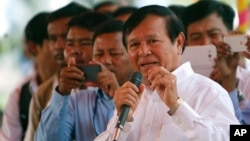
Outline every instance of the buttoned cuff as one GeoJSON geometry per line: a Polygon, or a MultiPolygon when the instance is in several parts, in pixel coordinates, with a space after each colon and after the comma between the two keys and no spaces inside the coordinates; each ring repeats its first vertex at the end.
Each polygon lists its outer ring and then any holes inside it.
{"type": "Polygon", "coordinates": [[[180,105],[178,109],[176,110],[175,114],[172,115],[173,120],[176,124],[177,125],[183,129],[187,129],[193,126],[194,122],[194,121],[198,120],[200,116],[184,101],[180,104],[180,105]]]}

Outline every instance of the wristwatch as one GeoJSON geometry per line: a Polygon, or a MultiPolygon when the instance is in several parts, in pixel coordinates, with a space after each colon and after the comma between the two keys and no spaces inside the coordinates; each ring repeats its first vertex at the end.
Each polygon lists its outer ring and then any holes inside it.
{"type": "Polygon", "coordinates": [[[169,115],[172,116],[174,114],[181,104],[182,102],[183,104],[183,101],[179,96],[175,104],[174,103],[174,107],[173,105],[170,110],[168,112],[169,115]]]}

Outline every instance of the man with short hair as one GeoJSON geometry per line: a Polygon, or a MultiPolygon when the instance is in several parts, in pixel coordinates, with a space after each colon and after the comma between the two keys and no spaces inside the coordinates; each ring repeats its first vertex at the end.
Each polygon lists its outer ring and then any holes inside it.
{"type": "Polygon", "coordinates": [[[82,16],[72,18],[69,24],[69,30],[67,36],[67,46],[65,49],[65,57],[68,63],[68,67],[63,68],[60,74],[60,79],[58,87],[54,91],[50,105],[43,113],[42,117],[36,136],[36,140],[73,140],[71,139],[86,141],[94,140],[95,137],[105,130],[107,124],[110,118],[113,114],[114,106],[113,99],[114,91],[124,82],[129,78],[133,71],[125,49],[122,43],[122,22],[118,21],[110,25],[108,21],[99,26],[95,32],[95,28],[99,22],[97,22],[100,18],[97,13],[86,13],[86,15],[80,15],[82,16]],[[95,87],[89,87],[86,81],[84,81],[86,76],[84,71],[82,72],[78,67],[86,65],[91,61],[91,64],[99,64],[101,67],[101,72],[98,73],[97,82],[95,87]]]}
{"type": "Polygon", "coordinates": [[[96,12],[106,14],[112,16],[113,12],[119,8],[120,6],[120,4],[114,1],[103,1],[101,2],[100,2],[94,5],[93,11],[94,10],[96,12]]]}
{"type": "Polygon", "coordinates": [[[123,7],[119,7],[115,12],[114,10],[113,16],[115,19],[120,20],[124,22],[128,19],[131,14],[139,8],[132,6],[121,6],[123,7]]]}
{"type": "Polygon", "coordinates": [[[26,25],[24,33],[25,33],[24,42],[25,48],[31,56],[31,58],[34,64],[34,72],[24,80],[22,84],[18,87],[15,90],[10,96],[4,112],[3,120],[3,124],[1,128],[2,132],[1,137],[0,136],[1,141],[14,141],[23,140],[24,136],[27,131],[28,121],[30,120],[29,116],[29,107],[31,98],[35,95],[38,86],[55,74],[56,63],[50,50],[48,44],[48,39],[46,27],[47,27],[47,20],[49,13],[45,12],[40,12],[33,17],[26,25]]]}
{"type": "MultiPolygon", "coordinates": [[[[50,100],[52,93],[53,88],[58,84],[58,75],[62,67],[66,66],[63,53],[65,47],[66,41],[66,36],[68,28],[67,25],[68,21],[74,16],[78,15],[83,12],[87,12],[90,10],[77,3],[73,2],[70,3],[50,13],[48,17],[48,24],[46,27],[48,35],[48,43],[50,48],[49,52],[53,54],[54,60],[56,60],[56,64],[55,65],[51,67],[56,73],[46,81],[40,86],[39,87],[37,92],[33,98],[32,98],[30,106],[30,111],[29,116],[30,118],[27,132],[25,136],[25,141],[30,141],[34,140],[34,135],[40,121],[40,117],[43,109],[46,108],[50,100]]],[[[47,61],[43,62],[46,63],[50,63],[47,61]]]]}
{"type": "Polygon", "coordinates": [[[123,31],[123,41],[127,49],[131,61],[135,70],[142,73],[142,84],[138,87],[129,81],[125,82],[122,86],[115,91],[114,101],[116,110],[105,132],[104,132],[95,139],[97,141],[110,141],[114,140],[125,141],[154,141],[152,140],[164,141],[167,139],[173,141],[186,141],[190,140],[205,141],[224,141],[229,140],[229,124],[240,124],[234,115],[233,106],[227,93],[220,85],[208,78],[193,72],[189,62],[182,64],[181,60],[181,56],[184,49],[185,36],[184,35],[185,31],[181,21],[171,10],[163,6],[155,5],[150,5],[140,8],[134,12],[125,23],[123,31]],[[123,105],[128,105],[130,108],[123,130],[115,130],[117,122],[122,110],[123,105]]]}
{"type": "Polygon", "coordinates": [[[238,98],[240,93],[243,89],[244,85],[246,85],[245,80],[250,74],[250,72],[238,65],[239,63],[239,53],[233,53],[230,49],[229,45],[223,41],[223,36],[230,35],[233,31],[233,23],[235,15],[233,8],[228,5],[221,2],[215,1],[200,1],[187,7],[183,12],[182,19],[186,29],[187,38],[186,41],[186,45],[208,45],[212,44],[216,46],[217,52],[217,57],[215,63],[215,68],[211,74],[210,78],[218,82],[221,86],[227,90],[232,101],[234,106],[236,116],[243,125],[245,122],[239,107],[239,102],[238,98]]]}

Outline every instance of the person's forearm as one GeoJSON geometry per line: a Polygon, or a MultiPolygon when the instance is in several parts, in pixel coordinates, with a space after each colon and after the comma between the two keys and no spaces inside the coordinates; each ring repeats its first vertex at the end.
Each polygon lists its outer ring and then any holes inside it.
{"type": "Polygon", "coordinates": [[[222,84],[222,87],[228,91],[229,92],[230,92],[236,89],[236,87],[237,81],[235,72],[233,72],[230,76],[224,77],[220,80],[222,80],[221,86],[222,84]]]}
{"type": "Polygon", "coordinates": [[[69,96],[64,97],[59,94],[55,94],[55,92],[52,97],[51,104],[48,108],[44,109],[44,110],[42,113],[41,119],[39,125],[35,134],[35,141],[55,140],[63,140],[68,139],[71,137],[66,137],[66,135],[70,135],[66,133],[71,131],[70,130],[66,124],[67,117],[68,111],[68,106],[69,96]]]}

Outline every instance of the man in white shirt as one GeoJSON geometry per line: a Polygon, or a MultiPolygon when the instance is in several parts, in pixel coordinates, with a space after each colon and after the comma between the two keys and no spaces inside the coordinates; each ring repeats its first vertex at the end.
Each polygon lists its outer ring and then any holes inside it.
{"type": "Polygon", "coordinates": [[[241,111],[239,107],[239,101],[238,99],[239,91],[241,91],[245,94],[249,93],[243,90],[247,80],[248,76],[250,76],[250,72],[246,68],[242,67],[244,65],[239,65],[239,52],[233,52],[230,46],[223,40],[223,36],[227,35],[232,34],[233,30],[233,23],[235,15],[233,8],[226,4],[221,2],[215,1],[200,1],[189,6],[183,11],[182,20],[184,24],[186,31],[186,45],[190,46],[215,45],[217,50],[216,64],[210,76],[211,79],[217,82],[224,88],[228,91],[230,97],[234,105],[235,114],[239,121],[243,124],[248,124],[242,116],[241,111]],[[202,11],[198,15],[196,11],[202,11]]]}
{"type": "Polygon", "coordinates": [[[197,140],[200,141],[222,141],[229,140],[229,124],[239,124],[234,114],[233,106],[227,92],[218,84],[210,79],[193,72],[190,63],[181,64],[181,56],[184,49],[185,31],[181,21],[166,7],[155,5],[151,5],[140,8],[132,14],[125,24],[123,32],[123,41],[128,51],[129,56],[135,70],[141,72],[143,76],[143,84],[137,87],[130,82],[126,82],[119,88],[115,92],[114,100],[116,108],[116,112],[111,119],[105,132],[104,132],[95,139],[97,141],[109,141],[113,140],[116,123],[121,110],[122,105],[128,105],[130,110],[123,129],[120,133],[117,140],[122,141],[152,141],[156,140],[163,141],[167,139],[173,141],[197,140]]]}

